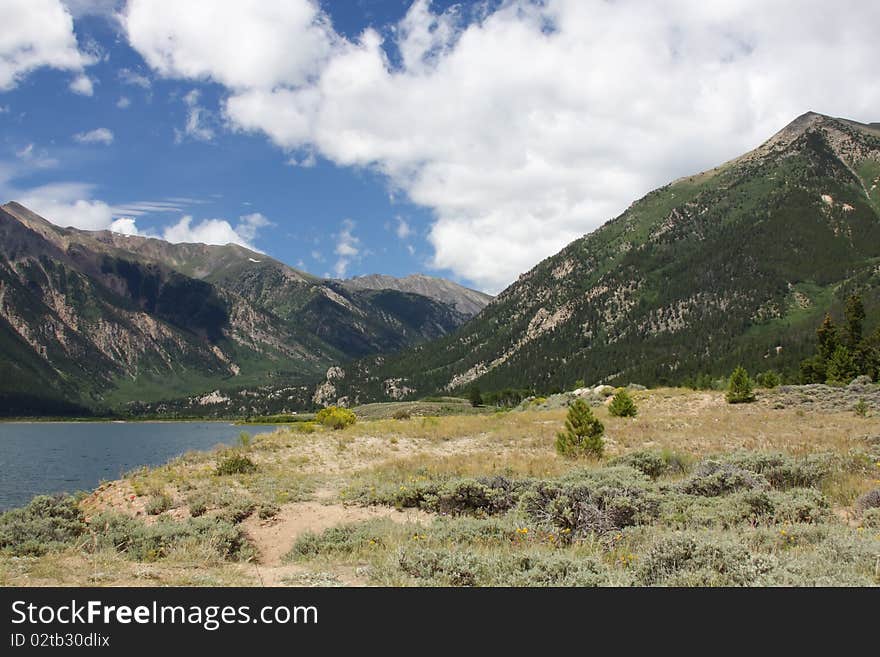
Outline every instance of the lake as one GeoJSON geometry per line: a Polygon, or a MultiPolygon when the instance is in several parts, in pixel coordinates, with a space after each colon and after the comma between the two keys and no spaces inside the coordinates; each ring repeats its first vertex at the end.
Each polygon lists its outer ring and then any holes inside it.
{"type": "Polygon", "coordinates": [[[207,450],[220,444],[235,444],[241,431],[246,431],[252,435],[276,430],[278,426],[237,426],[227,423],[194,422],[74,423],[37,422],[33,423],[0,423],[0,510],[25,505],[34,495],[95,489],[102,480],[118,479],[123,473],[143,465],[159,465],[190,450],[207,450]]]}

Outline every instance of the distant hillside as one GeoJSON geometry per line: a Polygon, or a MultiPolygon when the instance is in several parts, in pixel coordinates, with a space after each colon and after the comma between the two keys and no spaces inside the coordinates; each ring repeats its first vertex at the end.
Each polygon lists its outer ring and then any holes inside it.
{"type": "MultiPolygon", "coordinates": [[[[235,245],[172,244],[156,239],[58,227],[13,201],[0,209],[0,415],[85,413],[90,409],[104,409],[131,401],[155,401],[222,388],[269,384],[285,385],[314,378],[350,358],[396,350],[448,334],[472,316],[439,299],[398,289],[357,289],[302,273],[266,256],[235,245]]],[[[301,405],[304,400],[292,395],[290,405],[301,405]]]]}
{"type": "Polygon", "coordinates": [[[474,319],[452,335],[381,360],[366,358],[327,378],[320,386],[326,399],[342,398],[353,403],[389,398],[403,389],[411,397],[443,391],[460,391],[475,383],[488,391],[510,386],[543,390],[572,386],[574,381],[655,384],[684,382],[700,373],[725,374],[741,362],[753,371],[772,369],[794,374],[799,360],[812,351],[816,327],[828,308],[839,314],[842,302],[853,290],[863,293],[871,327],[880,316],[880,127],[807,112],[755,150],[714,169],[679,180],[646,195],[624,213],[523,274],[474,319]]]}
{"type": "Polygon", "coordinates": [[[418,274],[412,275],[402,278],[396,278],[386,275],[374,274],[348,279],[342,282],[345,287],[352,290],[378,290],[387,289],[423,295],[455,308],[458,312],[470,318],[479,313],[492,299],[490,295],[464,287],[449,280],[418,274]]]}

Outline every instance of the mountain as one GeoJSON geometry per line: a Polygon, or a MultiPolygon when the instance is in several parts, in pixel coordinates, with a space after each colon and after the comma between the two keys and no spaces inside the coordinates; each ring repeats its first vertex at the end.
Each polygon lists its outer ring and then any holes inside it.
{"type": "Polygon", "coordinates": [[[401,278],[397,278],[386,275],[374,274],[344,280],[343,285],[350,290],[395,290],[402,292],[422,295],[450,306],[469,319],[479,313],[492,299],[490,295],[464,287],[449,280],[417,274],[401,278]]]}
{"type": "Polygon", "coordinates": [[[741,362],[753,372],[772,368],[793,376],[800,360],[813,350],[816,326],[829,308],[839,316],[843,301],[853,291],[861,292],[869,312],[869,329],[880,321],[880,123],[864,124],[809,112],[800,117],[755,150],[711,170],[673,182],[634,202],[624,213],[523,274],[476,317],[453,334],[385,359],[363,359],[335,372],[320,385],[325,398],[342,397],[353,402],[387,398],[388,381],[411,396],[463,390],[475,383],[485,391],[513,387],[545,391],[572,386],[575,381],[648,384],[681,383],[703,373],[721,376],[741,362]]]}
{"type": "Polygon", "coordinates": [[[316,278],[263,255],[236,245],[171,244],[161,240],[102,231],[94,232],[58,227],[14,201],[0,207],[0,415],[85,413],[129,402],[158,400],[228,387],[272,384],[282,386],[318,377],[330,367],[355,357],[396,350],[448,334],[472,316],[448,302],[406,290],[349,288],[342,282],[316,278]]]}

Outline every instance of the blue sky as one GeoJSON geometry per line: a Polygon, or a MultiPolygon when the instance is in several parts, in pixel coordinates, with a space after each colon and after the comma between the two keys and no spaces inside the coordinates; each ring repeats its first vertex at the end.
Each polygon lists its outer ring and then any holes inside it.
{"type": "Polygon", "coordinates": [[[159,236],[176,241],[238,241],[314,274],[341,277],[377,272],[398,275],[426,271],[495,293],[537,262],[622,211],[631,201],[673,178],[703,170],[755,146],[802,112],[813,110],[864,121],[879,121],[880,93],[876,81],[878,5],[853,2],[849,11],[820,2],[722,2],[614,3],[586,0],[460,2],[389,0],[328,1],[4,0],[0,12],[7,36],[0,39],[0,198],[21,200],[57,224],[159,236]]]}

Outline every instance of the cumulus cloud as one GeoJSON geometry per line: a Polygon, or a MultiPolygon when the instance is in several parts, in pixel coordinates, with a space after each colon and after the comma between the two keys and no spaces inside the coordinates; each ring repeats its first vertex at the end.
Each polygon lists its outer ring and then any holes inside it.
{"type": "Polygon", "coordinates": [[[94,84],[91,78],[84,74],[81,74],[74,78],[69,85],[69,89],[76,94],[87,96],[92,96],[94,92],[94,84]]]}
{"type": "Polygon", "coordinates": [[[103,144],[108,145],[112,143],[114,139],[114,135],[112,131],[107,128],[101,127],[90,131],[78,133],[73,136],[73,139],[78,142],[84,144],[103,144]]]}
{"type": "Polygon", "coordinates": [[[241,0],[219,3],[213,0],[130,0],[121,18],[131,44],[144,58],[147,63],[162,76],[212,80],[230,87],[261,87],[270,89],[279,84],[299,84],[307,81],[330,51],[336,36],[315,0],[295,0],[283,2],[266,2],[262,0],[241,0]]]}
{"type": "Polygon", "coordinates": [[[84,68],[93,62],[93,58],[79,49],[74,31],[73,18],[60,0],[4,0],[0,5],[0,25],[4,26],[0,40],[0,92],[14,88],[24,76],[41,67],[48,67],[80,73],[71,85],[71,90],[91,96],[91,81],[81,74],[84,68]]]}
{"type": "Polygon", "coordinates": [[[226,219],[206,219],[193,224],[193,217],[187,215],[181,218],[179,222],[164,229],[161,236],[164,240],[175,243],[201,243],[213,245],[237,244],[253,250],[257,250],[252,244],[260,228],[272,224],[264,217],[257,213],[241,217],[239,224],[234,227],[226,219]]]}
{"type": "Polygon", "coordinates": [[[79,228],[85,230],[107,230],[114,222],[113,209],[104,201],[92,199],[92,185],[74,182],[72,183],[58,183],[46,185],[24,191],[17,195],[17,200],[38,214],[59,226],[79,228]]]}
{"type": "MultiPolygon", "coordinates": [[[[468,8],[435,12],[427,0],[416,0],[387,39],[371,28],[352,41],[335,34],[315,1],[295,0],[270,8],[257,1],[225,3],[132,0],[123,19],[131,43],[162,76],[218,81],[229,89],[223,110],[232,127],[262,133],[283,149],[312,151],[340,165],[374,168],[386,175],[390,186],[435,213],[429,235],[435,268],[447,269],[489,291],[497,291],[542,258],[621,212],[634,199],[671,179],[704,169],[751,149],[807,109],[874,122],[880,102],[875,62],[880,61],[880,4],[847,0],[832,4],[819,0],[712,2],[677,0],[662,3],[606,2],[599,0],[510,0],[483,15],[467,15],[468,8]],[[239,40],[219,37],[232,26],[239,40]],[[241,53],[240,43],[258,44],[241,53]]],[[[338,253],[337,273],[346,271],[351,257],[338,253]]]]}
{"type": "Polygon", "coordinates": [[[125,96],[121,96],[118,100],[116,104],[117,108],[122,109],[127,109],[131,104],[131,99],[125,96]]]}

